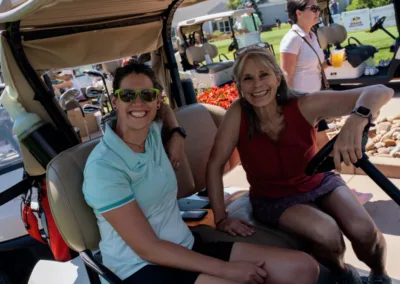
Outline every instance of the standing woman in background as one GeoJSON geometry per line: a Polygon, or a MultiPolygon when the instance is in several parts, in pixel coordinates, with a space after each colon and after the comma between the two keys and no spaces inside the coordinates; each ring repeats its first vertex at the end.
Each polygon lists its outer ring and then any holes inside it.
{"type": "MultiPolygon", "coordinates": [[[[325,60],[323,51],[320,46],[316,35],[311,31],[312,27],[318,24],[321,9],[318,5],[317,0],[288,0],[287,5],[287,11],[290,19],[294,23],[291,28],[282,39],[280,46],[280,61],[281,67],[290,88],[302,93],[306,94],[321,90],[323,80],[322,71],[331,65],[330,60],[325,60]]],[[[318,132],[316,137],[318,148],[321,148],[330,140],[325,132],[328,128],[326,121],[321,121],[318,126],[318,132]]],[[[353,191],[362,205],[367,202],[374,196],[370,193],[361,193],[353,189],[353,191]]]]}

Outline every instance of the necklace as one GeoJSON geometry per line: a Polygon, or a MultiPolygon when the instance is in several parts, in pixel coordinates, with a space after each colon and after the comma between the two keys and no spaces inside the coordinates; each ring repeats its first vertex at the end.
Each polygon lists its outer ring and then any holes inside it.
{"type": "Polygon", "coordinates": [[[141,142],[143,143],[137,144],[130,142],[124,140],[124,142],[129,143],[127,144],[133,145],[140,148],[144,148],[145,141],[141,142]]]}

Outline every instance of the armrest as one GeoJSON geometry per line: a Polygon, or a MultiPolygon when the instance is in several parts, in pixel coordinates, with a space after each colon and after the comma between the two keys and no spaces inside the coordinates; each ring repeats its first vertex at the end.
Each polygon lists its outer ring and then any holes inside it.
{"type": "MultiPolygon", "coordinates": [[[[92,254],[89,250],[84,250],[86,251],[79,252],[80,256],[84,262],[86,267],[91,269],[91,271],[96,273],[98,277],[98,275],[99,275],[112,284],[118,284],[123,283],[123,281],[104,265],[96,260],[95,259],[92,254]]],[[[88,270],[89,278],[89,279],[96,281],[94,282],[100,283],[100,280],[97,276],[97,280],[93,279],[93,277],[91,277],[90,273],[88,270]]]]}

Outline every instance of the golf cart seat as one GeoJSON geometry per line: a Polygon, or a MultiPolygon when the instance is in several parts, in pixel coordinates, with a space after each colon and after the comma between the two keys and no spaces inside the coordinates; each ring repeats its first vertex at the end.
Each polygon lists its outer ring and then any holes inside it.
{"type": "Polygon", "coordinates": [[[365,61],[367,59],[374,54],[376,49],[372,46],[361,45],[355,38],[351,38],[359,43],[359,46],[353,45],[348,45],[344,47],[340,46],[347,40],[347,32],[344,26],[337,24],[330,24],[332,25],[318,28],[317,35],[321,48],[329,55],[330,45],[333,45],[337,49],[346,49],[347,60],[345,60],[340,68],[329,67],[325,69],[325,72],[327,79],[349,79],[358,78],[363,75],[367,65],[365,61]]]}
{"type": "MultiPolygon", "coordinates": [[[[186,51],[187,58],[190,64],[195,66],[206,60],[207,52],[211,59],[212,59],[218,56],[218,50],[216,46],[208,43],[205,43],[200,46],[193,46],[189,47],[186,51]]],[[[222,61],[220,56],[225,56],[226,60],[228,58],[224,55],[220,55],[219,58],[220,62],[216,62],[209,64],[203,65],[196,68],[196,72],[210,74],[214,74],[219,72],[233,67],[234,62],[230,60],[222,61]]]]}
{"type": "MultiPolygon", "coordinates": [[[[48,196],[52,213],[58,228],[68,246],[79,253],[86,266],[90,279],[97,278],[99,273],[112,283],[120,283],[118,277],[104,266],[102,264],[98,257],[93,257],[92,252],[99,249],[100,234],[97,225],[97,221],[92,209],[85,201],[82,190],[83,176],[86,160],[100,139],[96,139],[80,144],[61,153],[48,164],[47,171],[47,178],[48,196]]],[[[181,108],[176,111],[176,115],[179,122],[186,130],[188,135],[185,141],[185,151],[187,159],[181,164],[181,168],[177,171],[178,187],[183,189],[189,195],[205,188],[205,175],[208,158],[218,127],[225,113],[223,109],[219,107],[199,104],[193,104],[181,108]]],[[[199,226],[193,229],[201,234],[207,242],[218,240],[231,241],[236,240],[300,249],[304,247],[300,241],[283,232],[254,223],[257,231],[255,235],[245,238],[236,238],[206,226],[199,226]]],[[[248,195],[244,194],[229,205],[227,209],[237,207],[229,213],[231,217],[247,219],[251,216],[248,195]]],[[[231,169],[240,162],[232,157],[225,170],[231,169]]]]}

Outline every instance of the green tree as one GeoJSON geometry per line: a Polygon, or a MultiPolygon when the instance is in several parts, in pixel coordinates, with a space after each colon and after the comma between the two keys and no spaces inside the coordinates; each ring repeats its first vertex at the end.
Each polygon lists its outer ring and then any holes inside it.
{"type": "Polygon", "coordinates": [[[350,11],[355,10],[366,8],[373,8],[387,5],[391,4],[391,0],[352,0],[351,4],[346,8],[346,11],[350,11]]]}
{"type": "Polygon", "coordinates": [[[253,6],[262,23],[263,23],[263,20],[261,11],[259,10],[257,2],[254,0],[229,0],[228,4],[226,6],[227,8],[232,10],[243,9],[245,5],[246,2],[250,2],[249,1],[253,3],[253,6]]]}

